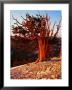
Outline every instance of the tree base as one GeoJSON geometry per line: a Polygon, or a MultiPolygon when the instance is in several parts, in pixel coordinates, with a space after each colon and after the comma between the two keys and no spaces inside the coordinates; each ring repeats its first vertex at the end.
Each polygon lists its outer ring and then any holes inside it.
{"type": "Polygon", "coordinates": [[[40,63],[38,62],[46,61],[46,59],[41,59],[40,61],[39,57],[35,62],[35,64],[40,63]]]}
{"type": "Polygon", "coordinates": [[[35,64],[39,63],[39,59],[38,58],[35,62],[35,64]]]}

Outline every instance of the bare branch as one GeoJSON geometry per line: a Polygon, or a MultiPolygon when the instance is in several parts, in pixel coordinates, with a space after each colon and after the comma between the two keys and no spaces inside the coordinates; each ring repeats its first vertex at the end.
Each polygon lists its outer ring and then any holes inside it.
{"type": "Polygon", "coordinates": [[[51,21],[48,25],[47,36],[48,37],[50,33],[50,29],[51,21]]]}
{"type": "Polygon", "coordinates": [[[26,20],[28,19],[23,18],[23,16],[21,16],[23,20],[27,21],[26,20]]]}
{"type": "Polygon", "coordinates": [[[13,23],[16,24],[18,27],[18,23],[13,23]]]}
{"type": "Polygon", "coordinates": [[[60,18],[59,24],[57,26],[57,30],[55,34],[54,35],[55,38],[58,33],[60,29],[61,25],[61,20],[60,18]]]}
{"type": "Polygon", "coordinates": [[[16,20],[12,14],[12,18],[19,24],[22,25],[17,19],[16,20]]]}
{"type": "Polygon", "coordinates": [[[50,15],[48,18],[48,21],[50,21],[50,15]]]}
{"type": "Polygon", "coordinates": [[[24,20],[23,16],[21,16],[23,20],[24,20]]]}
{"type": "Polygon", "coordinates": [[[52,28],[51,33],[51,37],[53,34],[53,33],[56,22],[55,22],[52,28]]]}

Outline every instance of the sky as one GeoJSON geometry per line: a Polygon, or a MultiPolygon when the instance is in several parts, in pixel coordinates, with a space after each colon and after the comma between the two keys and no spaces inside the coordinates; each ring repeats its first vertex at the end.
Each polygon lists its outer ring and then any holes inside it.
{"type": "MultiPolygon", "coordinates": [[[[13,24],[14,26],[15,20],[13,20],[12,16],[13,14],[14,18],[16,18],[21,24],[23,20],[21,16],[23,16],[25,18],[27,13],[29,13],[31,15],[35,16],[37,14],[44,15],[48,14],[48,16],[50,16],[51,25],[55,24],[54,23],[55,21],[57,25],[61,17],[61,15],[62,15],[60,10],[11,10],[10,13],[10,18],[11,22],[10,22],[12,27],[13,24]]],[[[59,32],[59,35],[61,35],[61,32],[59,32]]]]}

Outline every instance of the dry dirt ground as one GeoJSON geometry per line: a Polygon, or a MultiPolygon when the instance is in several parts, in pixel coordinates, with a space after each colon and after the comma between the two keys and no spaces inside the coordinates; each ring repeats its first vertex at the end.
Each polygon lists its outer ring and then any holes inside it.
{"type": "Polygon", "coordinates": [[[61,79],[61,58],[53,58],[49,61],[46,61],[40,62],[36,64],[34,62],[26,64],[11,68],[10,75],[11,73],[11,79],[61,79]]]}

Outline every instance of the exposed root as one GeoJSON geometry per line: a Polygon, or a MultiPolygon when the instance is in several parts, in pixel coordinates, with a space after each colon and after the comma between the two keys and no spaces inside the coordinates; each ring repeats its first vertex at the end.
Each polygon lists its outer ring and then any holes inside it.
{"type": "Polygon", "coordinates": [[[46,59],[40,59],[38,58],[35,62],[35,64],[40,63],[38,62],[46,61],[46,59]]]}
{"type": "Polygon", "coordinates": [[[39,63],[39,59],[38,58],[35,62],[35,64],[39,63]]]}

